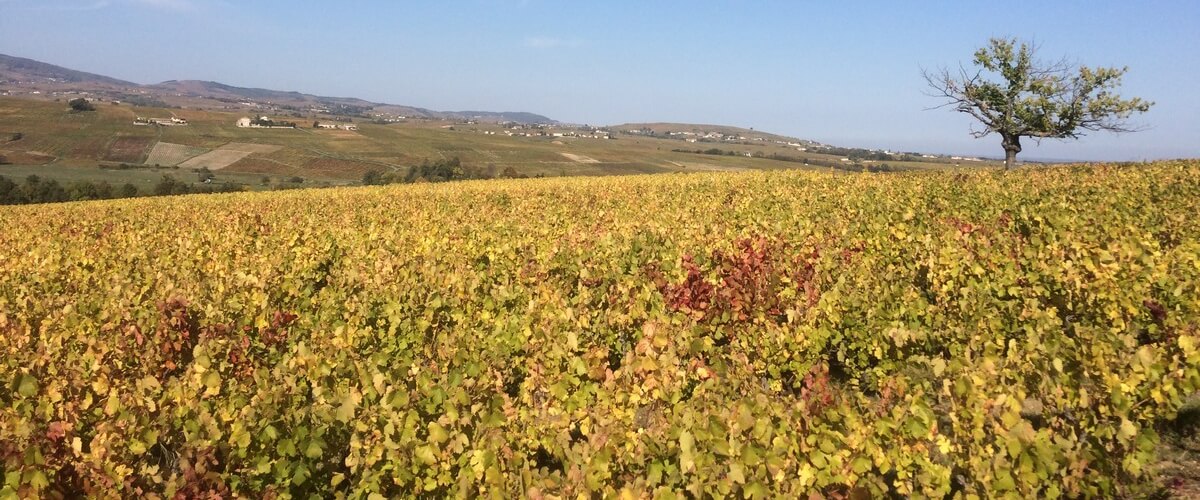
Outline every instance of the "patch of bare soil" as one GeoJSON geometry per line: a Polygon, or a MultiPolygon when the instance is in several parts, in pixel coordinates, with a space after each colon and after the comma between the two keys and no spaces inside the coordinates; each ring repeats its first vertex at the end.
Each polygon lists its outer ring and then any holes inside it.
{"type": "Polygon", "coordinates": [[[104,159],[108,161],[136,163],[141,163],[147,151],[154,142],[154,138],[144,137],[121,137],[116,139],[110,144],[109,149],[104,159]]]}
{"type": "Polygon", "coordinates": [[[207,149],[187,146],[185,145],[162,142],[158,142],[151,150],[145,164],[152,165],[174,166],[189,159],[209,151],[207,149]]]}
{"type": "Polygon", "coordinates": [[[598,160],[582,155],[562,152],[561,155],[569,159],[578,163],[600,163],[598,160]]]}
{"type": "Polygon", "coordinates": [[[1200,431],[1200,394],[1193,396],[1183,407],[1175,421],[1169,423],[1160,432],[1161,441],[1158,450],[1158,462],[1151,466],[1152,473],[1161,489],[1156,498],[1200,499],[1200,436],[1197,431],[1200,431]]]}
{"type": "Polygon", "coordinates": [[[9,164],[22,165],[41,165],[49,163],[55,160],[56,156],[33,151],[6,151],[0,150],[0,156],[5,156],[5,162],[9,164]]]}

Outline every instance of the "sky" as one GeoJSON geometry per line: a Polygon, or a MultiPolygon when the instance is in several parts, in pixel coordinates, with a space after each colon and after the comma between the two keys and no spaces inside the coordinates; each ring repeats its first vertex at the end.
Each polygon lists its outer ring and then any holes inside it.
{"type": "Polygon", "coordinates": [[[1200,1],[925,1],[921,2],[711,1],[619,1],[465,0],[461,1],[155,0],[0,0],[0,52],[141,83],[180,79],[211,80],[233,85],[349,97],[442,110],[528,111],[566,122],[608,125],[630,122],[683,122],[740,126],[843,146],[944,153],[1002,156],[999,137],[971,138],[971,117],[945,109],[929,110],[941,102],[928,96],[920,70],[969,65],[973,52],[991,37],[1015,37],[1036,42],[1044,59],[1066,59],[1090,66],[1129,66],[1119,94],[1155,101],[1150,111],[1132,120],[1145,130],[1126,134],[1092,133],[1077,141],[1024,141],[1024,158],[1087,160],[1136,160],[1200,156],[1200,23],[1200,1]]]}

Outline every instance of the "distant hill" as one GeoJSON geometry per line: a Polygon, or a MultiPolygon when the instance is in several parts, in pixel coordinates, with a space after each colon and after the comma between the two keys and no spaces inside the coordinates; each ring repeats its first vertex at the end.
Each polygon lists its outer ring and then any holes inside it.
{"type": "Polygon", "coordinates": [[[457,112],[443,112],[442,114],[449,115],[461,119],[471,119],[502,122],[506,121],[519,123],[534,124],[540,123],[545,124],[552,124],[557,122],[541,115],[525,112],[499,112],[477,111],[461,111],[457,112]]]}
{"type": "Polygon", "coordinates": [[[622,132],[640,131],[644,133],[651,132],[655,135],[664,135],[672,133],[683,133],[700,135],[711,134],[721,134],[725,136],[744,137],[748,140],[760,139],[767,141],[779,141],[788,142],[810,146],[822,146],[822,144],[815,141],[807,140],[744,128],[730,126],[716,125],[657,122],[653,123],[628,123],[610,126],[610,129],[622,132]]]}
{"type": "Polygon", "coordinates": [[[234,99],[249,99],[254,101],[297,106],[307,106],[313,109],[327,109],[331,111],[368,109],[400,116],[456,120],[474,120],[494,122],[508,121],[529,124],[552,124],[557,122],[545,116],[527,112],[454,111],[435,111],[418,107],[372,102],[357,98],[320,96],[291,91],[282,91],[267,89],[238,87],[210,81],[188,80],[179,81],[173,80],[149,86],[154,89],[194,97],[234,99]]]}
{"type": "Polygon", "coordinates": [[[238,87],[211,81],[189,80],[171,80],[147,87],[174,92],[178,92],[200,96],[217,97],[244,98],[279,102],[293,100],[303,100],[307,97],[313,97],[294,91],[280,91],[267,89],[238,87]]]}
{"type": "Polygon", "coordinates": [[[89,83],[125,87],[137,87],[138,84],[109,77],[62,67],[30,59],[0,54],[0,81],[47,83],[89,83]]]}
{"type": "Polygon", "coordinates": [[[131,100],[131,91],[136,91],[137,99],[156,98],[167,104],[189,99],[188,106],[203,105],[205,100],[218,101],[210,106],[228,109],[230,104],[249,103],[248,106],[270,112],[313,113],[347,116],[374,117],[395,117],[496,122],[508,121],[526,124],[553,124],[558,122],[542,115],[526,112],[501,112],[477,111],[445,112],[410,106],[373,102],[351,97],[327,97],[292,91],[239,87],[212,81],[192,80],[172,80],[150,85],[144,85],[95,74],[70,69],[30,59],[0,54],[0,85],[18,86],[24,90],[69,90],[95,92],[116,99],[131,100]]]}

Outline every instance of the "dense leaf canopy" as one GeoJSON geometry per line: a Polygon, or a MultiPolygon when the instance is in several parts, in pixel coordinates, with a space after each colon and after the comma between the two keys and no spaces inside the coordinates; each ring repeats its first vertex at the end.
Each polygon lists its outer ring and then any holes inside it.
{"type": "Polygon", "coordinates": [[[1200,381],[1200,164],[1174,162],[1147,166],[1083,166],[1024,170],[845,175],[787,172],[495,181],[140,199],[0,208],[0,497],[478,497],[786,497],[829,496],[1144,497],[1154,492],[1157,434],[1200,381]]]}

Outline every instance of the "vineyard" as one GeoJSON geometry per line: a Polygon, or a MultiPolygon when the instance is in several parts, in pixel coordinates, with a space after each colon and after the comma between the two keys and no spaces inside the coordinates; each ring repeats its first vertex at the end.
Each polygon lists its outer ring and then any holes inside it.
{"type": "Polygon", "coordinates": [[[469,497],[828,497],[1146,497],[1178,487],[1162,477],[1158,449],[1200,384],[1200,161],[1128,166],[1092,165],[1035,169],[840,175],[792,171],[495,181],[141,199],[0,208],[0,497],[469,497]]]}

